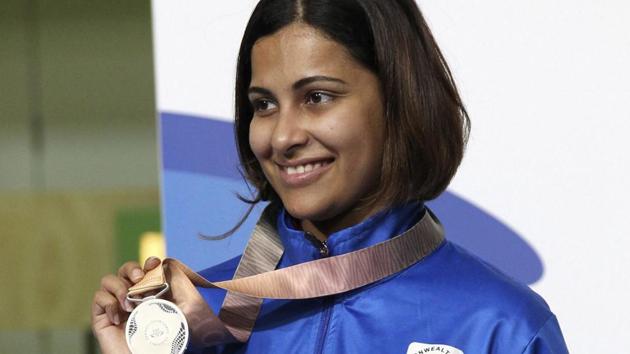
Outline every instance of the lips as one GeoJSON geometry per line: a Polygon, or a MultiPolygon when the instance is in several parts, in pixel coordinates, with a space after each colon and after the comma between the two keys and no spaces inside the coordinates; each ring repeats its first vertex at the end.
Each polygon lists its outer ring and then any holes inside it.
{"type": "Polygon", "coordinates": [[[318,161],[318,162],[303,164],[295,166],[291,166],[283,167],[289,175],[302,174],[306,172],[310,172],[319,168],[326,165],[328,163],[325,161],[318,161]]]}
{"type": "Polygon", "coordinates": [[[278,165],[282,179],[286,185],[293,187],[305,186],[316,181],[322,174],[328,170],[334,159],[329,158],[327,159],[314,159],[304,160],[279,164],[278,165]]]}

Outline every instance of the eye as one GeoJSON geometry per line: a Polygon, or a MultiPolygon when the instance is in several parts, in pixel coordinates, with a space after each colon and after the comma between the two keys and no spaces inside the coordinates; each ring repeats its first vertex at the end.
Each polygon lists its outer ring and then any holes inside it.
{"type": "Polygon", "coordinates": [[[260,98],[262,99],[257,99],[252,102],[252,105],[255,113],[264,114],[269,112],[276,108],[277,106],[272,100],[264,98],[260,98]]]}
{"type": "Polygon", "coordinates": [[[308,94],[306,98],[306,103],[309,104],[325,104],[333,101],[335,97],[331,95],[323,92],[317,91],[318,92],[313,92],[308,94]]]}

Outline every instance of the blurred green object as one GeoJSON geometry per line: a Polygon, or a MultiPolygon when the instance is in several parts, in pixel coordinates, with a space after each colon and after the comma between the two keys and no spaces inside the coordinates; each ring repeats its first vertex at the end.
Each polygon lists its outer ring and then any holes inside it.
{"type": "Polygon", "coordinates": [[[139,244],[140,238],[145,232],[150,231],[158,232],[161,230],[160,215],[160,210],[158,206],[154,208],[126,209],[118,211],[116,217],[116,226],[115,231],[116,235],[115,258],[115,263],[116,271],[119,266],[128,261],[139,261],[139,244]]]}

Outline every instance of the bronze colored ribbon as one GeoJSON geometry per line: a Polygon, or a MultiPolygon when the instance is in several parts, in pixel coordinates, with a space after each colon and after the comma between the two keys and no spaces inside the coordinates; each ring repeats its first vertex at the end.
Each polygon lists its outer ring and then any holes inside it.
{"type": "MultiPolygon", "coordinates": [[[[205,320],[213,323],[212,330],[204,340],[203,344],[207,346],[236,341],[247,342],[259,312],[263,298],[282,299],[306,299],[343,293],[377,281],[400,271],[419,261],[438,247],[443,241],[443,228],[428,209],[422,219],[407,231],[393,238],[369,247],[341,255],[312,261],[277,270],[275,270],[283,252],[282,244],[275,228],[276,210],[269,205],[254,229],[232,281],[210,282],[177,260],[170,258],[164,259],[163,264],[176,267],[183,271],[194,285],[207,288],[220,288],[228,291],[218,317],[205,320]]],[[[158,267],[147,273],[141,281],[129,289],[129,295],[133,296],[163,287],[166,281],[163,267],[158,267]]]]}

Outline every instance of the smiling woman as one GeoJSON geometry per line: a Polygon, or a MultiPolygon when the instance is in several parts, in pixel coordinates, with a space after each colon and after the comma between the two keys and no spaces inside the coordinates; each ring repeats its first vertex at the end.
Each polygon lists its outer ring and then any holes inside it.
{"type": "MultiPolygon", "coordinates": [[[[192,287],[203,283],[193,274],[171,270],[171,300],[181,307],[191,329],[191,347],[205,353],[362,353],[567,353],[558,322],[542,298],[444,238],[435,216],[424,204],[444,191],[461,163],[470,123],[448,68],[416,4],[410,0],[260,0],[251,17],[242,40],[237,68],[235,134],[244,175],[259,193],[251,203],[270,202],[243,256],[201,272],[207,279],[236,279],[228,284],[255,284],[252,290],[226,292],[192,287]],[[263,302],[250,299],[277,292],[284,294],[263,302]]],[[[143,277],[139,264],[123,264],[117,276],[103,277],[103,289],[94,296],[93,328],[105,352],[120,352],[122,343],[120,327],[131,305],[124,300],[127,289],[143,277]]],[[[145,272],[159,264],[151,259],[145,266],[145,272]]]]}

